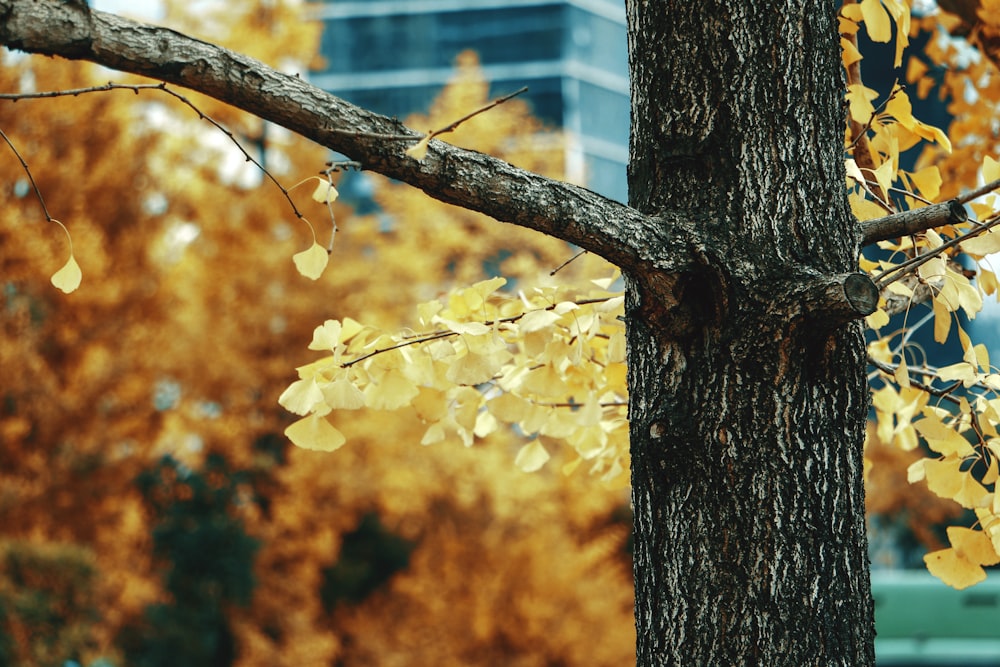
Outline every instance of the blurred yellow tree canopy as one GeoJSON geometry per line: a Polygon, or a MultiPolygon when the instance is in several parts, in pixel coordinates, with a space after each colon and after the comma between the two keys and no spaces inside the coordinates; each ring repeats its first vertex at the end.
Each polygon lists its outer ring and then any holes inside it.
{"type": "MultiPolygon", "coordinates": [[[[194,476],[216,455],[244,476],[224,514],[260,542],[252,573],[256,583],[249,602],[226,607],[238,665],[367,664],[622,664],[634,655],[626,500],[622,493],[554,472],[532,477],[512,466],[518,447],[512,434],[498,433],[468,449],[454,441],[420,447],[425,426],[415,413],[356,413],[342,423],[354,446],[335,457],[288,447],[281,434],[290,418],[276,403],[318,320],[353,317],[397,328],[409,319],[413,304],[484,276],[484,264],[501,262],[504,274],[534,283],[573,254],[565,245],[520,229],[502,229],[473,214],[430,201],[384,179],[375,188],[381,216],[361,217],[334,203],[339,232],[330,268],[315,284],[299,275],[290,258],[310,243],[309,230],[293,216],[287,202],[227,140],[189,108],[153,91],[117,92],[0,105],[0,125],[27,160],[52,215],[67,223],[84,277],[81,289],[63,296],[43,278],[65,262],[65,237],[45,221],[17,160],[0,160],[0,179],[14,190],[0,222],[3,345],[0,432],[0,544],[37,565],[62,544],[84,565],[64,572],[90,597],[76,612],[81,630],[59,639],[64,659],[137,659],[135,635],[155,605],[180,604],[153,532],[162,517],[154,507],[174,507],[195,494],[194,476]],[[335,593],[338,563],[349,563],[342,545],[371,516],[412,550],[402,571],[368,596],[345,601],[335,593]],[[135,481],[163,460],[171,462],[173,504],[157,504],[135,481]]],[[[253,2],[216,16],[188,15],[184,2],[167,5],[170,22],[277,65],[310,62],[318,32],[285,3],[253,2]]],[[[538,125],[526,104],[514,100],[462,126],[451,138],[554,176],[561,170],[561,139],[538,125]]],[[[315,146],[201,96],[187,95],[200,111],[223,124],[257,157],[287,186],[321,169],[328,156],[315,146]]],[[[109,72],[8,55],[0,71],[0,90],[58,90],[103,84],[109,72]]],[[[488,101],[488,87],[470,54],[427,116],[412,123],[437,127],[488,101]]],[[[20,665],[48,664],[31,631],[0,618],[0,634],[13,637],[3,656],[20,665]]],[[[297,188],[291,195],[325,240],[330,223],[326,208],[297,188]]],[[[594,268],[585,261],[564,270],[570,280],[594,268]]],[[[1,601],[12,571],[0,562],[1,601]]],[[[205,473],[211,489],[222,482],[205,473]]]]}

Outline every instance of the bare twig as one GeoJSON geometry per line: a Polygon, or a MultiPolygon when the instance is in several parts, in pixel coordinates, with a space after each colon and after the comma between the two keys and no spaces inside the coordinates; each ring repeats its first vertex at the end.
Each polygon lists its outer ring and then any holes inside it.
{"type": "Polygon", "coordinates": [[[230,140],[244,156],[247,161],[253,163],[281,192],[289,204],[297,219],[306,220],[292,199],[288,190],[256,159],[248,152],[236,138],[234,134],[220,123],[200,110],[197,106],[186,97],[167,87],[165,83],[153,84],[126,84],[109,82],[104,85],[54,91],[45,91],[30,93],[0,93],[0,100],[10,100],[16,102],[20,100],[54,98],[117,90],[129,90],[136,94],[146,90],[157,90],[173,97],[193,110],[200,119],[208,122],[230,139],[230,140]]]}
{"type": "Polygon", "coordinates": [[[946,242],[934,249],[905,261],[880,275],[875,280],[876,284],[880,289],[893,282],[898,280],[933,258],[969,239],[980,235],[1000,224],[1000,214],[998,214],[984,223],[984,224],[946,242]],[[887,277],[897,273],[899,274],[890,279],[887,277]]]}
{"type": "Polygon", "coordinates": [[[581,250],[565,261],[557,267],[555,269],[551,270],[549,275],[553,276],[574,261],[580,257],[588,252],[587,250],[581,250]]]}
{"type": "Polygon", "coordinates": [[[41,206],[45,217],[48,222],[54,221],[48,210],[40,190],[35,181],[27,163],[5,133],[0,129],[0,136],[13,152],[20,163],[28,178],[32,188],[41,206]]]}
{"type": "Polygon", "coordinates": [[[487,111],[527,91],[529,87],[524,87],[507,95],[496,99],[485,105],[445,126],[423,135],[417,133],[409,134],[386,134],[331,128],[326,131],[336,134],[360,138],[379,139],[389,141],[419,141],[425,138],[432,139],[442,134],[454,131],[463,123],[478,115],[487,111]]]}

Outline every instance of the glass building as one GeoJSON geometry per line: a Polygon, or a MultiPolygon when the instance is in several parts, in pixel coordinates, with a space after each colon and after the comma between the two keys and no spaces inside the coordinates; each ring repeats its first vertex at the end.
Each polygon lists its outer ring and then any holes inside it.
{"type": "Polygon", "coordinates": [[[334,0],[316,4],[315,15],[325,23],[321,48],[326,68],[311,75],[312,83],[358,105],[386,115],[402,117],[426,109],[452,75],[456,55],[469,48],[477,52],[494,94],[502,95],[528,85],[526,97],[538,118],[567,132],[570,139],[566,157],[567,174],[574,180],[583,178],[591,189],[623,202],[627,199],[626,178],[629,126],[629,98],[625,12],[621,0],[334,0]]]}

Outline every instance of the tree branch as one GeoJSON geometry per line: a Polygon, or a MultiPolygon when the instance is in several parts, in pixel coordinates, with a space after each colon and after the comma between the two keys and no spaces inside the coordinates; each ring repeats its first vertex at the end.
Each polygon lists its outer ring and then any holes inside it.
{"type": "Polygon", "coordinates": [[[880,218],[860,223],[862,238],[862,245],[868,245],[883,240],[892,239],[948,224],[956,224],[967,221],[968,217],[963,205],[956,199],[925,207],[905,211],[880,218]]]}
{"type": "Polygon", "coordinates": [[[297,76],[285,75],[251,58],[165,28],[148,25],[59,0],[0,0],[0,44],[27,52],[87,60],[112,68],[187,87],[266,119],[362,163],[365,168],[418,187],[432,197],[568,241],[601,256],[628,272],[652,265],[661,270],[676,270],[691,265],[692,226],[677,215],[649,216],[578,186],[543,177],[482,154],[433,140],[426,158],[419,161],[404,154],[410,142],[384,139],[386,135],[412,134],[415,142],[422,136],[392,119],[358,108],[303,81],[297,76]],[[667,236],[671,252],[652,259],[648,251],[667,236]]]}
{"type": "Polygon", "coordinates": [[[1000,180],[995,180],[949,201],[917,209],[913,209],[899,213],[860,223],[862,238],[862,245],[868,245],[878,241],[892,239],[949,224],[957,224],[967,221],[968,217],[964,204],[1000,188],[1000,180]]]}

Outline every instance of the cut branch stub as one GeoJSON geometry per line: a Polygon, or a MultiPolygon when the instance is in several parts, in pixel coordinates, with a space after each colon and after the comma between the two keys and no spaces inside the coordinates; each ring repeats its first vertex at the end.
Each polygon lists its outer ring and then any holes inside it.
{"type": "Polygon", "coordinates": [[[875,311],[878,305],[879,291],[874,282],[865,274],[853,272],[843,274],[820,276],[812,275],[796,281],[783,281],[776,286],[779,291],[775,298],[772,312],[780,312],[789,320],[806,320],[827,329],[833,329],[849,322],[869,315],[875,311]]]}

